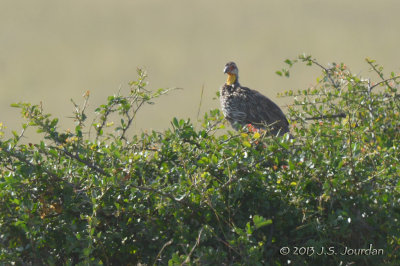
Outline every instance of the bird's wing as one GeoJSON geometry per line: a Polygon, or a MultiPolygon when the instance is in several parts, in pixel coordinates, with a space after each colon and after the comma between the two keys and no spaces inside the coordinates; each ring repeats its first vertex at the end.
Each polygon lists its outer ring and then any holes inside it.
{"type": "Polygon", "coordinates": [[[289,124],[284,114],[278,105],[277,105],[267,97],[263,95],[257,91],[244,87],[240,88],[247,92],[242,94],[247,96],[242,100],[240,105],[240,109],[246,110],[245,112],[247,115],[247,123],[255,124],[255,125],[259,124],[261,128],[263,124],[272,124],[276,127],[282,128],[286,129],[289,124]]]}

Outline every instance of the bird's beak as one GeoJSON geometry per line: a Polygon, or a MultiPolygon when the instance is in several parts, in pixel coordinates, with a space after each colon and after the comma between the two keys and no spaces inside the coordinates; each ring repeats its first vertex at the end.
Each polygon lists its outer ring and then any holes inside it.
{"type": "Polygon", "coordinates": [[[223,70],[224,75],[225,74],[228,73],[228,66],[225,66],[223,70]]]}

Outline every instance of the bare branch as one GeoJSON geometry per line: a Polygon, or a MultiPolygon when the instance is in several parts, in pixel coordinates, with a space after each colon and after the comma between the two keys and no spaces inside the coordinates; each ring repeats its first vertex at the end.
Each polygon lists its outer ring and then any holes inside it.
{"type": "Polygon", "coordinates": [[[389,81],[398,79],[399,77],[400,79],[400,75],[394,77],[387,79],[386,79],[373,85],[368,89],[371,90],[376,87],[384,83],[390,88],[392,89],[392,88],[388,83],[389,81]]]}
{"type": "Polygon", "coordinates": [[[369,59],[366,59],[366,61],[378,75],[382,80],[382,81],[370,87],[369,86],[369,91],[370,91],[375,87],[382,84],[383,83],[385,83],[387,87],[394,91],[394,87],[393,89],[387,81],[394,80],[400,77],[400,76],[393,77],[389,79],[385,79],[382,72],[382,69],[380,70],[375,67],[379,65],[374,65],[374,61],[369,59]]]}
{"type": "Polygon", "coordinates": [[[156,265],[157,260],[158,260],[162,253],[165,248],[173,243],[173,239],[170,240],[164,244],[160,251],[158,253],[153,263],[153,265],[156,265]]]}
{"type": "Polygon", "coordinates": [[[162,196],[169,198],[175,202],[182,204],[188,207],[191,207],[191,205],[184,201],[182,200],[186,198],[186,195],[183,196],[179,199],[175,198],[172,194],[166,193],[156,189],[150,187],[138,186],[131,184],[131,186],[139,190],[150,191],[148,192],[153,192],[162,196]]]}
{"type": "Polygon", "coordinates": [[[306,120],[315,120],[324,119],[341,118],[346,118],[346,114],[344,113],[338,113],[340,114],[324,115],[323,115],[315,117],[308,117],[304,119],[306,120]]]}
{"type": "Polygon", "coordinates": [[[339,84],[336,83],[330,74],[331,69],[329,69],[325,67],[319,63],[314,59],[310,59],[311,62],[316,65],[322,69],[323,69],[327,76],[330,81],[335,88],[337,89],[339,88],[339,84]]]}
{"type": "Polygon", "coordinates": [[[199,105],[197,115],[197,120],[199,120],[200,109],[201,109],[203,99],[204,89],[204,83],[202,86],[201,92],[199,105]]]}
{"type": "Polygon", "coordinates": [[[196,247],[200,244],[200,240],[204,227],[204,225],[200,230],[198,234],[198,236],[195,243],[185,260],[181,265],[181,266],[186,264],[189,263],[190,259],[190,257],[194,251],[196,247]]]}
{"type": "Polygon", "coordinates": [[[19,135],[15,140],[15,142],[13,146],[12,147],[13,150],[17,145],[18,143],[24,135],[25,132],[28,126],[27,124],[25,125],[23,125],[23,129],[22,129],[20,134],[19,135]]]}

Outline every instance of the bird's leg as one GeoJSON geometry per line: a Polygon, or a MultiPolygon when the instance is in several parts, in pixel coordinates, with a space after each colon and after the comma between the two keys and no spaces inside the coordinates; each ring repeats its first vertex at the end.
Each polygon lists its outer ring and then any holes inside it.
{"type": "Polygon", "coordinates": [[[260,131],[251,124],[247,124],[246,126],[247,126],[248,131],[253,133],[258,132],[260,131]]]}

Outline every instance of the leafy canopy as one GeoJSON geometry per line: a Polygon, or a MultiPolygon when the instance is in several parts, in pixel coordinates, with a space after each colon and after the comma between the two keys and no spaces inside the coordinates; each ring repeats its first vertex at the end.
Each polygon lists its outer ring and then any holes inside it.
{"type": "MultiPolygon", "coordinates": [[[[21,133],[13,132],[13,137],[7,139],[0,132],[0,261],[4,263],[66,265],[79,264],[134,265],[138,264],[177,265],[193,264],[198,265],[238,265],[329,264],[351,263],[376,265],[399,263],[400,175],[399,149],[400,133],[398,78],[393,72],[389,78],[384,77],[383,69],[372,60],[366,61],[381,80],[375,83],[353,74],[343,63],[324,67],[311,57],[303,55],[294,60],[285,60],[290,69],[300,62],[321,68],[322,73],[314,87],[296,91],[287,91],[283,96],[294,98],[287,111],[293,137],[271,137],[265,132],[224,132],[224,121],[219,109],[205,114],[198,129],[192,122],[174,118],[168,131],[129,136],[128,131],[141,107],[169,91],[165,89],[154,91],[146,89],[146,73],[138,69],[138,80],[131,83],[128,93],[108,97],[107,102],[96,109],[97,117],[92,124],[87,121],[86,108],[89,94],[85,94],[82,106],[73,102],[76,126],[73,131],[59,131],[59,120],[44,112],[41,106],[25,103],[13,104],[21,110],[27,122],[23,124],[21,133]],[[347,256],[339,254],[346,248],[369,248],[371,243],[374,248],[384,250],[382,255],[347,256]],[[43,139],[37,143],[20,143],[28,126],[43,134],[43,139]],[[332,256],[315,254],[323,248],[333,247],[338,254],[332,256]],[[307,253],[295,254],[295,247],[306,247],[307,253]],[[289,255],[280,254],[281,247],[290,247],[289,255]]],[[[289,69],[277,71],[281,76],[289,76],[289,69]]]]}

